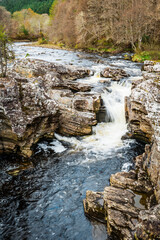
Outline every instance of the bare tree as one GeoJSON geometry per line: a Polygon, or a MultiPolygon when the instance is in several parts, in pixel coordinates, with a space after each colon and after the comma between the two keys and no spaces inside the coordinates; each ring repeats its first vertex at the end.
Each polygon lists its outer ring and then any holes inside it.
{"type": "Polygon", "coordinates": [[[160,0],[97,0],[71,0],[65,1],[61,0],[57,0],[54,10],[54,15],[51,21],[50,33],[50,39],[56,39],[65,43],[70,42],[74,45],[78,44],[78,46],[87,47],[97,45],[101,42],[106,44],[114,42],[116,44],[131,45],[135,51],[142,49],[142,42],[146,36],[154,42],[160,41],[160,0]]]}

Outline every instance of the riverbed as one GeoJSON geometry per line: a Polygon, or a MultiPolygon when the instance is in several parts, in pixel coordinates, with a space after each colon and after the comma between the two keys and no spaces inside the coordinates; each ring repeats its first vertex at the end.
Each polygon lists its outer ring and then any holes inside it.
{"type": "Polygon", "coordinates": [[[104,225],[94,221],[89,221],[85,216],[83,210],[83,201],[87,190],[98,191],[103,191],[104,187],[109,184],[110,175],[119,171],[129,171],[134,165],[134,157],[143,152],[143,145],[131,139],[123,140],[120,138],[127,132],[127,125],[125,120],[124,103],[125,96],[129,96],[131,88],[131,83],[134,79],[141,78],[141,64],[134,63],[123,58],[123,54],[114,56],[92,54],[75,51],[69,51],[28,46],[24,46],[23,43],[16,43],[13,47],[17,58],[25,58],[38,59],[59,64],[80,66],[90,68],[93,73],[90,77],[83,79],[78,79],[78,81],[92,85],[92,92],[100,92],[102,97],[104,106],[106,110],[106,117],[93,128],[93,135],[85,137],[65,137],[55,133],[55,139],[49,141],[43,140],[34,147],[34,155],[29,159],[23,159],[15,155],[1,156],[0,165],[0,177],[1,181],[0,186],[1,191],[0,196],[0,239],[7,240],[26,240],[55,240],[102,240],[109,239],[104,225]],[[126,71],[130,76],[117,83],[113,81],[110,87],[105,88],[99,72],[107,66],[120,68],[126,71]]]}

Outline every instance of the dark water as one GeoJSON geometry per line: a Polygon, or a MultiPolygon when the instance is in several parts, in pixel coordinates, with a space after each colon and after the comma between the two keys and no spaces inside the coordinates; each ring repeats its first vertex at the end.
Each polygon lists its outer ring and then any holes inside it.
{"type": "MultiPolygon", "coordinates": [[[[61,143],[58,140],[51,142],[44,141],[37,146],[34,156],[28,160],[21,159],[16,156],[0,156],[0,240],[53,240],[103,240],[108,239],[105,226],[96,222],[90,222],[85,216],[83,210],[83,200],[85,197],[86,190],[103,191],[104,187],[109,184],[110,175],[122,170],[128,170],[133,164],[133,158],[143,152],[143,146],[139,143],[129,140],[124,141],[123,145],[104,151],[90,148],[86,149],[84,144],[82,148],[76,148],[72,145],[65,145],[65,142],[61,143]]],[[[15,48],[17,54],[23,57],[29,50],[32,57],[43,59],[50,61],[59,61],[64,64],[74,63],[76,65],[98,66],[102,67],[103,64],[99,65],[95,63],[97,58],[114,65],[122,68],[129,72],[131,76],[135,77],[140,75],[140,65],[123,60],[121,56],[110,57],[106,59],[99,56],[92,56],[92,60],[77,57],[77,53],[72,52],[26,47],[21,47],[17,44],[15,48]]],[[[85,56],[89,59],[90,54],[85,56]]],[[[103,136],[100,143],[103,142],[103,136]]]]}
{"type": "MultiPolygon", "coordinates": [[[[42,240],[61,239],[78,240],[107,239],[105,227],[101,224],[95,223],[90,223],[84,215],[82,201],[85,197],[86,190],[103,191],[104,187],[109,184],[109,180],[111,173],[119,172],[125,162],[131,162],[135,156],[142,152],[142,145],[132,142],[124,149],[122,148],[112,153],[105,156],[100,156],[100,160],[95,155],[90,153],[87,158],[91,160],[85,163],[79,164],[86,158],[86,154],[82,152],[70,153],[66,152],[62,154],[40,152],[31,159],[33,166],[20,173],[18,176],[11,176],[6,173],[7,170],[17,164],[17,158],[5,157],[0,161],[1,177],[4,181],[1,185],[0,206],[1,223],[0,226],[0,239],[20,240],[24,239],[31,240],[39,239],[42,240]]],[[[26,163],[19,160],[21,166],[26,163]]]]}

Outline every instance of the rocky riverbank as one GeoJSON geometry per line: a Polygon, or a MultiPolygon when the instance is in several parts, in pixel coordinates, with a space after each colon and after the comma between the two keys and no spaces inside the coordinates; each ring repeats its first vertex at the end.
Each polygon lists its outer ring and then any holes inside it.
{"type": "Polygon", "coordinates": [[[16,60],[13,66],[8,72],[7,78],[1,78],[0,91],[1,96],[0,107],[0,153],[15,152],[27,157],[32,156],[32,146],[39,141],[42,137],[52,138],[55,131],[57,131],[65,135],[73,135],[77,136],[81,135],[90,134],[92,130],[92,126],[97,123],[96,114],[100,107],[101,98],[99,94],[93,94],[89,92],[91,90],[91,86],[72,81],[78,78],[83,78],[90,75],[91,73],[89,69],[77,68],[70,66],[67,67],[53,64],[41,61],[27,60],[16,60]]]}
{"type": "Polygon", "coordinates": [[[160,239],[160,64],[150,61],[146,61],[144,64],[143,79],[137,80],[132,83],[132,92],[130,98],[126,98],[126,117],[128,121],[128,127],[131,136],[146,143],[145,152],[135,159],[135,169],[128,172],[122,172],[111,175],[110,182],[111,186],[105,188],[103,193],[87,191],[85,200],[84,201],[84,208],[86,215],[93,219],[95,219],[106,223],[109,235],[113,237],[113,239],[122,239],[129,240],[134,239],[138,240],[160,239]]]}
{"type": "MultiPolygon", "coordinates": [[[[77,67],[71,65],[65,66],[38,60],[20,59],[22,60],[16,60],[13,65],[9,68],[7,78],[1,78],[0,91],[0,153],[17,153],[25,157],[29,157],[33,154],[32,146],[38,142],[41,138],[53,138],[55,131],[63,135],[70,136],[80,136],[87,135],[92,133],[92,126],[95,126],[101,119],[105,113],[105,108],[102,106],[101,93],[91,92],[92,86],[90,85],[74,81],[74,80],[88,77],[94,74],[89,68],[77,67]]],[[[105,75],[106,79],[102,81],[103,88],[111,84],[111,80],[116,81],[128,76],[123,70],[114,68],[108,68],[101,72],[101,75],[105,75]]]]}

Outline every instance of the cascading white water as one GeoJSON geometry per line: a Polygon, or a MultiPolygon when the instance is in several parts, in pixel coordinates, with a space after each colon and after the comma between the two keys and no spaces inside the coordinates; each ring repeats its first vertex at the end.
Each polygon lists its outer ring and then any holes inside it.
{"type": "MultiPolygon", "coordinates": [[[[121,137],[126,133],[127,129],[125,118],[124,102],[125,96],[130,96],[130,84],[126,82],[122,84],[115,82],[113,82],[110,88],[111,92],[106,91],[108,90],[103,90],[103,93],[101,95],[104,105],[106,109],[106,115],[108,115],[112,122],[108,122],[98,123],[93,129],[93,135],[83,137],[80,141],[73,137],[69,138],[63,137],[56,134],[57,139],[66,141],[71,143],[75,150],[82,150],[87,152],[91,151],[96,153],[97,152],[101,152],[105,153],[113,148],[122,146],[123,144],[121,137]]],[[[96,73],[91,77],[83,81],[83,82],[92,84],[94,86],[99,84],[100,80],[103,80],[100,76],[100,70],[96,68],[96,73]]]]}
{"type": "Polygon", "coordinates": [[[124,98],[130,94],[130,87],[128,86],[123,86],[119,84],[115,83],[113,83],[111,88],[113,92],[109,93],[106,91],[101,95],[106,111],[109,116],[111,120],[111,122],[100,123],[95,127],[93,129],[93,134],[92,136],[84,137],[83,141],[81,142],[84,144],[84,148],[94,149],[97,151],[101,151],[105,152],[114,147],[117,147],[122,146],[122,142],[121,137],[126,133],[127,129],[125,118],[124,102],[124,98]]]}
{"type": "Polygon", "coordinates": [[[132,164],[132,159],[136,156],[142,154],[141,146],[134,142],[124,141],[122,144],[121,137],[126,131],[126,125],[124,115],[124,96],[129,94],[130,89],[130,85],[129,81],[136,77],[138,80],[141,75],[140,67],[135,63],[124,60],[121,56],[115,56],[103,58],[104,65],[95,62],[102,57],[95,55],[89,55],[95,59],[83,59],[78,57],[76,52],[72,52],[43,48],[35,48],[27,46],[22,46],[18,43],[15,51],[19,58],[24,58],[28,52],[31,58],[36,59],[42,59],[51,62],[58,62],[65,65],[70,63],[86,67],[95,71],[95,75],[85,79],[77,80],[79,81],[93,85],[93,91],[101,92],[104,104],[113,121],[111,122],[98,123],[93,129],[93,135],[79,138],[69,137],[65,137],[55,134],[57,140],[47,141],[44,140],[37,145],[37,151],[32,158],[33,165],[28,168],[25,167],[25,171],[20,173],[18,177],[13,177],[7,173],[15,170],[16,167],[18,170],[26,165],[27,161],[20,161],[7,155],[2,158],[0,166],[1,178],[0,186],[3,189],[0,201],[1,210],[2,216],[0,223],[0,234],[2,239],[10,239],[10,235],[14,239],[44,239],[48,240],[55,239],[69,239],[73,240],[88,239],[104,240],[108,239],[105,226],[100,225],[95,222],[90,223],[83,214],[82,199],[84,199],[86,194],[86,190],[98,191],[102,191],[109,182],[110,175],[121,170],[124,171],[129,171],[132,164]],[[111,87],[104,83],[104,79],[100,78],[100,71],[108,65],[124,68],[123,69],[132,76],[121,84],[112,82],[111,87]],[[71,143],[71,148],[70,148],[57,139],[71,143]],[[106,87],[113,91],[111,92],[104,91],[106,87]]]}

